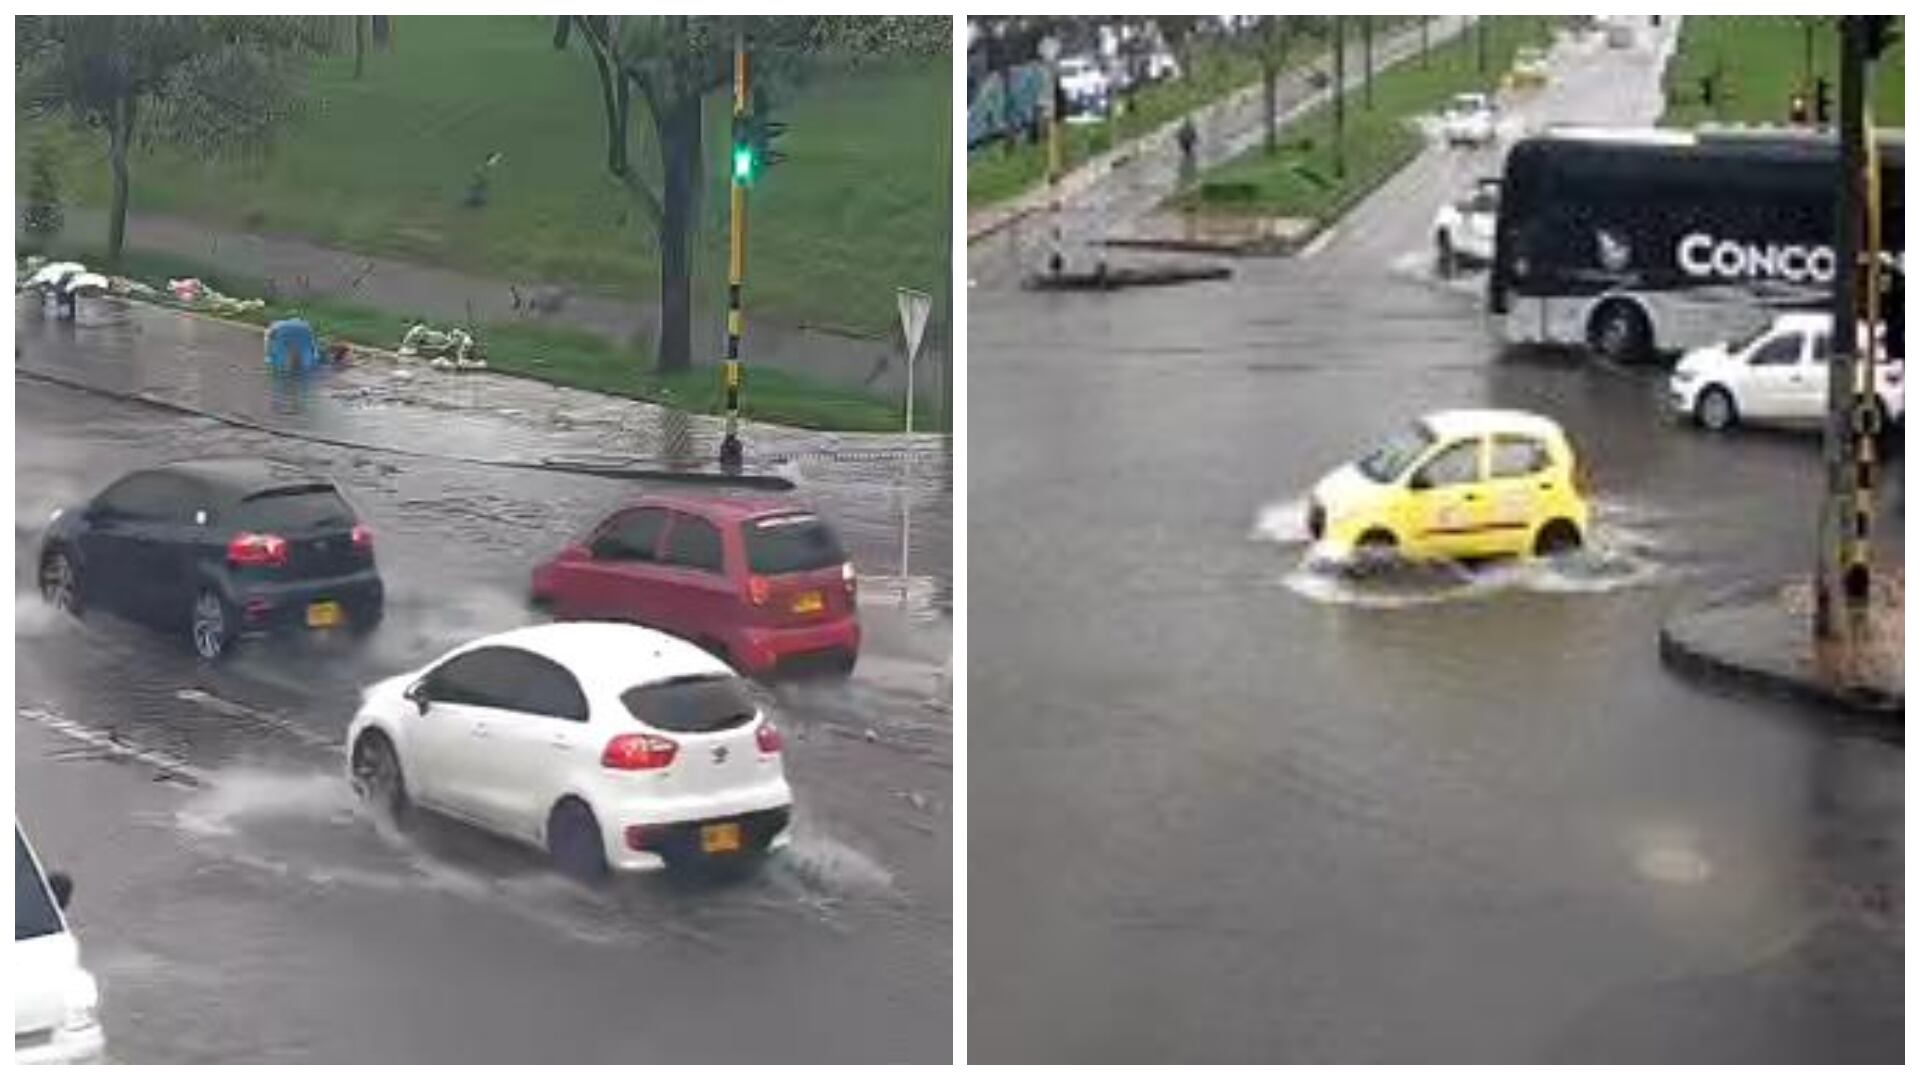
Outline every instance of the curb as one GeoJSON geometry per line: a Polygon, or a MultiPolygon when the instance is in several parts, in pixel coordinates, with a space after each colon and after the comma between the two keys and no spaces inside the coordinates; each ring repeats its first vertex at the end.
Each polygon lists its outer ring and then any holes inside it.
{"type": "Polygon", "coordinates": [[[1073,274],[1034,274],[1024,280],[1023,287],[1033,291],[1060,292],[1111,292],[1126,288],[1164,286],[1230,279],[1233,271],[1227,266],[1203,266],[1198,267],[1140,268],[1113,268],[1108,270],[1073,274]]]}
{"type": "MultiPolygon", "coordinates": [[[[1658,638],[1658,650],[1662,664],[1678,674],[1700,681],[1741,689],[1763,697],[1812,705],[1839,712],[1855,722],[1868,722],[1878,727],[1903,729],[1904,695],[1892,696],[1869,689],[1829,686],[1813,679],[1735,662],[1719,655],[1674,629],[1674,616],[1662,622],[1658,638]]],[[[1690,614],[1730,603],[1751,590],[1732,591],[1688,610],[1690,614]]]]}

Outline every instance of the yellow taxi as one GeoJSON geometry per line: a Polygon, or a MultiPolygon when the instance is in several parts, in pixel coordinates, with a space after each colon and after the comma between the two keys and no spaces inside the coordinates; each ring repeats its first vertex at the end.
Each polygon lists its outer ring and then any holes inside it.
{"type": "Polygon", "coordinates": [[[1333,558],[1471,559],[1502,556],[1553,555],[1582,547],[1588,534],[1590,515],[1571,445],[1559,425],[1549,418],[1516,410],[1443,410],[1425,415],[1364,456],[1328,474],[1314,487],[1307,514],[1309,535],[1333,558]]]}

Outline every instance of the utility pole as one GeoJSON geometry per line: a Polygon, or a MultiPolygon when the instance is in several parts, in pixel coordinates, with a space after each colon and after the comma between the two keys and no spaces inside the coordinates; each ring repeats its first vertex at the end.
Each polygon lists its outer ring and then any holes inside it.
{"type": "Polygon", "coordinates": [[[1371,112],[1373,106],[1373,83],[1374,67],[1373,44],[1373,15],[1360,15],[1361,22],[1363,49],[1364,87],[1364,107],[1371,112]]]}
{"type": "Polygon", "coordinates": [[[1064,95],[1060,83],[1058,61],[1061,45],[1056,37],[1049,35],[1040,42],[1040,50],[1048,72],[1049,97],[1048,116],[1047,182],[1049,191],[1050,249],[1047,268],[1055,278],[1063,272],[1065,263],[1064,257],[1059,186],[1063,171],[1062,129],[1064,106],[1064,95]]]}
{"type": "Polygon", "coordinates": [[[740,343],[744,328],[743,293],[745,265],[746,185],[751,177],[753,151],[748,133],[748,58],[743,34],[735,34],[733,129],[730,196],[730,249],[726,356],[723,370],[726,404],[725,433],[719,452],[719,464],[725,472],[738,472],[743,464],[743,447],[738,434],[739,406],[742,377],[740,358],[740,343]]]}
{"type": "Polygon", "coordinates": [[[1869,321],[1863,338],[1859,317],[1863,299],[1870,311],[1879,305],[1871,293],[1878,267],[1863,267],[1863,246],[1872,257],[1875,237],[1863,245],[1863,220],[1877,220],[1877,177],[1869,177],[1868,168],[1878,166],[1868,142],[1871,137],[1864,103],[1870,16],[1840,16],[1840,172],[1836,203],[1837,236],[1825,448],[1827,488],[1821,523],[1821,551],[1815,580],[1814,633],[1818,640],[1843,641],[1865,613],[1871,585],[1869,537],[1873,510],[1874,475],[1872,365],[1875,327],[1869,321]],[[1843,628],[1839,608],[1843,603],[1848,617],[1843,628]],[[1859,355],[1864,340],[1867,355],[1859,355]]]}
{"type": "Polygon", "coordinates": [[[1336,178],[1345,179],[1344,126],[1345,59],[1344,40],[1344,21],[1342,16],[1333,15],[1333,54],[1334,60],[1333,97],[1333,165],[1336,178]]]}

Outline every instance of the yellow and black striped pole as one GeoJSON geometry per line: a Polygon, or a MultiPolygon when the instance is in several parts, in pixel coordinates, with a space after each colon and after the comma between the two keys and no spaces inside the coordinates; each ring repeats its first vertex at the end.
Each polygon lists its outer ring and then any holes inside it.
{"type": "Polygon", "coordinates": [[[1876,438],[1887,419],[1879,405],[1875,374],[1877,352],[1882,346],[1880,292],[1881,288],[1882,214],[1879,155],[1869,110],[1860,118],[1865,164],[1865,250],[1862,265],[1864,282],[1859,303],[1864,315],[1864,331],[1852,374],[1852,416],[1850,458],[1853,471],[1848,529],[1841,543],[1841,593],[1856,609],[1867,604],[1871,585],[1871,533],[1876,497],[1876,438]]]}
{"type": "Polygon", "coordinates": [[[740,343],[744,328],[743,293],[745,266],[746,182],[738,155],[753,152],[748,145],[748,60],[743,36],[736,36],[734,76],[733,141],[731,152],[736,158],[731,162],[730,247],[726,355],[723,370],[726,416],[725,436],[721,444],[719,460],[723,470],[737,471],[743,464],[743,449],[738,433],[739,407],[742,378],[740,355],[740,343]]]}

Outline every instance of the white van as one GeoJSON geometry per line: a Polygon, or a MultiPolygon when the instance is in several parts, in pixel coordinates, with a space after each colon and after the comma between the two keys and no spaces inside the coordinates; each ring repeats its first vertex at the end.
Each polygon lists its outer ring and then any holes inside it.
{"type": "Polygon", "coordinates": [[[96,982],[80,963],[78,943],[69,930],[63,912],[72,890],[71,880],[63,874],[45,875],[16,821],[16,940],[12,964],[15,999],[17,1064],[98,1063],[104,1059],[105,1041],[98,1014],[99,994],[96,982]]]}

